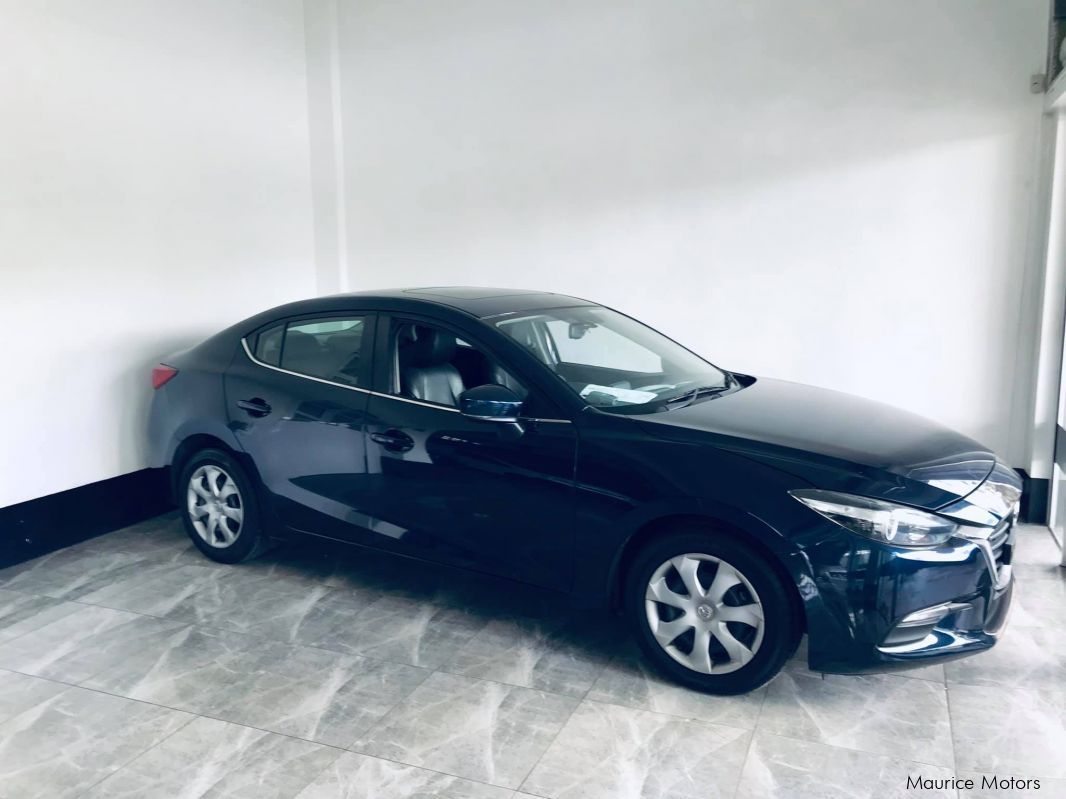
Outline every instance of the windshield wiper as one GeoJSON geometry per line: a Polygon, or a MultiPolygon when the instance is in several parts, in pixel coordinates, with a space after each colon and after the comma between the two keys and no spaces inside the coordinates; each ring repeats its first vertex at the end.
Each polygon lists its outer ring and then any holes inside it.
{"type": "Polygon", "coordinates": [[[717,395],[728,391],[732,386],[732,381],[728,378],[725,384],[721,385],[698,387],[675,397],[665,400],[663,403],[670,407],[686,407],[700,397],[717,395]]]}
{"type": "Polygon", "coordinates": [[[738,380],[729,372],[724,372],[724,383],[720,385],[697,387],[662,402],[670,408],[677,407],[686,407],[702,396],[713,396],[727,392],[731,388],[740,385],[738,380]]]}

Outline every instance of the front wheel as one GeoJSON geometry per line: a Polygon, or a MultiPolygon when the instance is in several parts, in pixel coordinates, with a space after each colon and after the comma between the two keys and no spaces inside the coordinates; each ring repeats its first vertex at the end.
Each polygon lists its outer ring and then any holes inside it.
{"type": "Polygon", "coordinates": [[[185,465],[180,478],[182,515],[187,533],[200,551],[209,558],[222,563],[236,563],[252,558],[265,549],[266,539],[262,532],[251,479],[235,459],[222,450],[209,449],[196,453],[185,465]]]}
{"type": "Polygon", "coordinates": [[[753,690],[775,676],[795,650],[801,633],[786,586],[761,554],[736,540],[714,530],[671,533],[643,547],[629,570],[624,588],[626,612],[643,652],[660,671],[677,682],[708,693],[735,694],[753,690]]]}

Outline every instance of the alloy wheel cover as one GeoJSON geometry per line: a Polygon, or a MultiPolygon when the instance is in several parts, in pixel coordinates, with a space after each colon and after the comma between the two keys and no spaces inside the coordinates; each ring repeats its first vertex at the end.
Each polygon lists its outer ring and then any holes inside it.
{"type": "Polygon", "coordinates": [[[716,675],[734,672],[749,663],[762,645],[765,628],[763,605],[754,587],[741,571],[723,559],[704,553],[687,553],[672,557],[660,565],[652,574],[645,591],[645,612],[650,631],[662,649],[675,661],[695,672],[716,675]]]}
{"type": "Polygon", "coordinates": [[[219,549],[227,548],[236,542],[243,527],[244,507],[240,492],[232,476],[221,467],[214,464],[206,464],[197,468],[190,477],[187,489],[187,510],[193,527],[201,539],[211,547],[219,549]]]}

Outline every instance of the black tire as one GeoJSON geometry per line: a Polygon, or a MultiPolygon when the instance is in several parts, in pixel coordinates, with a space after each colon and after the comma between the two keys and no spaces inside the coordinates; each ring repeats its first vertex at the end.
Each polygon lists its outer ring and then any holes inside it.
{"type": "MultiPolygon", "coordinates": [[[[254,483],[248,473],[232,455],[220,449],[205,449],[196,453],[184,463],[179,480],[177,498],[186,531],[193,543],[206,557],[221,563],[234,564],[254,558],[267,548],[268,540],[262,528],[260,515],[254,483]],[[236,500],[228,498],[224,501],[239,506],[242,516],[239,524],[219,518],[226,525],[226,535],[234,535],[233,543],[223,543],[221,533],[207,533],[216,543],[209,543],[198,529],[189,507],[190,484],[194,477],[204,467],[216,467],[236,486],[238,496],[236,500]]],[[[204,489],[202,472],[198,484],[204,489]]]]}
{"type": "MultiPolygon", "coordinates": [[[[701,692],[725,695],[745,693],[758,688],[776,675],[795,652],[802,634],[802,624],[790,595],[790,589],[761,553],[727,533],[696,527],[686,527],[667,534],[646,544],[636,556],[627,572],[622,588],[625,613],[644,655],[665,677],[701,692]],[[663,619],[661,614],[677,615],[683,627],[695,614],[683,618],[680,611],[655,603],[651,612],[645,608],[650,579],[672,558],[692,553],[710,556],[731,565],[752,587],[762,608],[762,636],[758,640],[756,626],[730,624],[726,631],[739,631],[736,637],[759,643],[748,661],[734,670],[719,674],[697,671],[679,662],[667,650],[688,658],[695,650],[694,644],[685,653],[687,631],[665,646],[656,639],[649,618],[649,611],[662,623],[673,618],[663,619]]],[[[726,593],[725,604],[746,604],[754,599],[745,585],[740,584],[726,593]]],[[[702,564],[697,569],[701,586],[705,583],[704,568],[711,570],[711,582],[719,567],[712,559],[702,564]]],[[[709,643],[713,662],[716,650],[729,668],[729,656],[715,638],[709,643]]],[[[681,573],[667,568],[664,580],[680,586],[681,573]]]]}

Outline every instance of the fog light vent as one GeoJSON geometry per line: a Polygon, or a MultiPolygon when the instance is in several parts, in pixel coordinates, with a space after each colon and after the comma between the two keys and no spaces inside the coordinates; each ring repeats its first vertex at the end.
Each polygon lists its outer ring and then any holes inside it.
{"type": "Polygon", "coordinates": [[[924,626],[931,623],[935,625],[938,622],[950,612],[952,605],[949,603],[933,606],[919,610],[907,615],[897,624],[897,628],[902,627],[911,627],[924,626]]]}
{"type": "Polygon", "coordinates": [[[923,641],[934,629],[941,620],[950,614],[971,607],[969,604],[953,603],[943,603],[912,612],[899,621],[895,626],[885,637],[881,647],[902,647],[923,641]]]}

